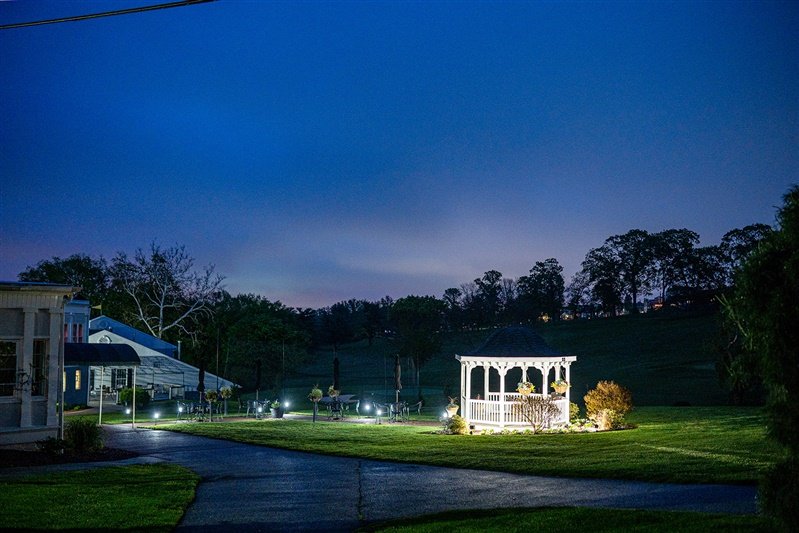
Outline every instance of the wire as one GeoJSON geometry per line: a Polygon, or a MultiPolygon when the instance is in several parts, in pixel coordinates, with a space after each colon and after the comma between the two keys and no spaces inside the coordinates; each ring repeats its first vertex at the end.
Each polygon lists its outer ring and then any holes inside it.
{"type": "Polygon", "coordinates": [[[37,21],[8,24],[0,26],[0,30],[35,26],[93,19],[97,18],[135,13],[165,9],[212,2],[217,0],[185,0],[174,2],[112,11],[83,15],[37,21]]]}

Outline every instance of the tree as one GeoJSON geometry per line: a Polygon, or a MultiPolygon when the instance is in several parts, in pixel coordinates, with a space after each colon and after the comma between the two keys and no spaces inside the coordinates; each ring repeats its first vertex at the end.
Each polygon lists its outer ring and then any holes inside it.
{"type": "Polygon", "coordinates": [[[363,329],[367,337],[369,346],[373,345],[374,338],[383,330],[385,325],[379,302],[361,301],[363,316],[363,329]]]}
{"type": "Polygon", "coordinates": [[[101,304],[108,296],[110,281],[107,264],[104,258],[100,257],[96,259],[84,254],[74,254],[64,259],[55,256],[48,260],[42,260],[33,267],[29,267],[18,275],[19,281],[38,282],[45,282],[71,285],[82,288],[77,296],[90,301],[93,304],[101,304]]]}
{"type": "Polygon", "coordinates": [[[769,435],[785,448],[786,454],[765,477],[761,484],[761,500],[765,511],[775,519],[784,531],[799,531],[799,509],[796,504],[799,499],[799,358],[797,350],[799,343],[799,186],[793,186],[785,196],[783,207],[778,211],[776,231],[766,236],[759,245],[744,261],[736,276],[736,285],[732,297],[724,303],[727,316],[736,326],[742,337],[745,349],[757,359],[757,371],[762,379],[768,395],[769,435]]]}
{"type": "Polygon", "coordinates": [[[432,357],[441,350],[441,341],[439,333],[446,304],[432,296],[408,296],[395,301],[392,311],[393,322],[399,335],[400,344],[399,355],[412,358],[416,372],[417,394],[421,400],[420,368],[432,357]]]}
{"type": "Polygon", "coordinates": [[[449,329],[458,328],[462,325],[462,319],[463,311],[461,303],[462,292],[457,288],[449,288],[444,291],[443,300],[445,307],[445,317],[447,325],[449,329]]]}
{"type": "Polygon", "coordinates": [[[730,230],[721,238],[720,249],[723,255],[727,286],[734,283],[734,273],[738,270],[749,255],[757,248],[758,244],[769,236],[773,231],[771,227],[765,224],[759,223],[748,225],[743,228],[730,230]]]}
{"type": "Polygon", "coordinates": [[[637,312],[638,297],[649,292],[652,277],[653,241],[649,233],[643,230],[633,229],[624,234],[609,237],[600,248],[590,250],[582,264],[582,269],[589,287],[595,300],[601,302],[603,308],[606,313],[615,313],[618,307],[629,297],[631,312],[637,312]]]}
{"type": "Polygon", "coordinates": [[[480,302],[481,314],[481,325],[491,325],[495,324],[500,308],[500,298],[502,274],[495,270],[491,270],[484,273],[483,277],[475,279],[474,282],[477,287],[477,294],[480,302]]]}
{"type": "Polygon", "coordinates": [[[131,318],[142,326],[154,337],[163,338],[170,330],[192,336],[196,331],[197,320],[200,316],[208,314],[220,297],[224,277],[214,272],[214,266],[210,265],[198,272],[194,270],[194,260],[186,251],[184,246],[176,246],[164,249],[152,242],[148,253],[139,248],[131,259],[122,251],[113,259],[111,270],[114,288],[122,292],[130,301],[134,310],[131,318]]]}
{"type": "Polygon", "coordinates": [[[659,293],[661,301],[665,302],[668,290],[685,279],[690,260],[694,252],[694,246],[699,243],[699,234],[687,229],[670,229],[652,235],[652,274],[653,286],[659,293]]]}
{"type": "Polygon", "coordinates": [[[559,317],[564,304],[565,282],[562,273],[563,269],[555,258],[549,258],[544,261],[537,261],[530,270],[530,275],[520,277],[517,283],[520,302],[524,310],[530,313],[527,317],[536,318],[543,313],[555,319],[559,317]]]}

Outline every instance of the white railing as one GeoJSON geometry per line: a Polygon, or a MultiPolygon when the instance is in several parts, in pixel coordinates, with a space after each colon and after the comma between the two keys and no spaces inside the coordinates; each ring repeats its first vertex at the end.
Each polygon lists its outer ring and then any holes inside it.
{"type": "MultiPolygon", "coordinates": [[[[505,393],[506,402],[499,402],[500,393],[488,393],[489,400],[480,400],[472,399],[468,400],[467,418],[470,423],[502,427],[511,426],[516,427],[529,425],[529,423],[518,410],[513,408],[520,393],[505,393]]],[[[559,413],[551,420],[551,425],[566,423],[569,419],[569,405],[565,397],[554,401],[559,413]]],[[[543,396],[539,394],[533,396],[543,396]]]]}

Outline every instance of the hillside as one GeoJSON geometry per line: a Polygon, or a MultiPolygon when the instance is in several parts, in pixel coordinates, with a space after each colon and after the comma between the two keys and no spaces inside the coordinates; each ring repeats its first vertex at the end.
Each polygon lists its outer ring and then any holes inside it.
{"type": "MultiPolygon", "coordinates": [[[[718,315],[650,314],[646,315],[540,324],[535,329],[555,348],[565,353],[576,355],[579,359],[572,366],[572,399],[581,403],[582,396],[601,379],[613,380],[631,389],[636,405],[670,405],[687,403],[693,405],[718,405],[727,403],[727,395],[720,387],[715,368],[716,356],[713,345],[717,330],[718,315]]],[[[393,395],[393,363],[398,343],[389,339],[378,338],[370,348],[365,340],[339,348],[340,373],[343,391],[366,397],[372,394],[379,398],[393,395]]],[[[454,394],[459,390],[459,365],[454,356],[475,348],[490,334],[491,330],[445,333],[442,352],[427,364],[421,371],[422,393],[429,405],[443,404],[447,392],[454,394]]],[[[303,397],[314,383],[319,383],[325,390],[332,382],[333,350],[323,350],[315,354],[315,360],[287,379],[287,396],[303,397]]],[[[402,370],[403,398],[410,399],[417,395],[412,370],[404,360],[402,370]]],[[[531,371],[531,379],[538,385],[541,375],[531,371]]],[[[479,379],[480,370],[476,370],[474,376],[479,379]]]]}

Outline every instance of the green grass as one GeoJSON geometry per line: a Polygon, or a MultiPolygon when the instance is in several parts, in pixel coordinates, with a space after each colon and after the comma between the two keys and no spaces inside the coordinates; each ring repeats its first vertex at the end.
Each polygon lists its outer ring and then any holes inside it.
{"type": "Polygon", "coordinates": [[[771,531],[765,518],[758,516],[743,516],[680,512],[575,508],[559,508],[511,509],[455,511],[371,525],[359,531],[433,533],[440,532],[479,533],[494,531],[527,533],[531,531],[569,531],[573,532],[590,531],[596,533],[615,531],[671,532],[675,531],[703,533],[707,531],[756,532],[771,531]]]}
{"type": "Polygon", "coordinates": [[[0,492],[3,504],[0,508],[0,523],[3,529],[32,529],[111,530],[118,529],[160,531],[172,531],[193,499],[199,476],[181,466],[165,464],[107,467],[0,480],[0,492]]]}
{"type": "Polygon", "coordinates": [[[356,424],[279,420],[169,425],[158,428],[274,447],[326,454],[433,465],[552,476],[629,479],[666,482],[752,484],[775,462],[779,452],[766,440],[764,419],[759,409],[723,407],[657,408],[648,407],[635,410],[628,420],[638,425],[637,429],[599,433],[523,435],[480,435],[458,436],[437,434],[437,428],[396,424],[356,424]]]}
{"type": "MultiPolygon", "coordinates": [[[[727,403],[727,393],[721,388],[715,368],[717,357],[714,346],[718,328],[718,314],[687,314],[662,312],[605,319],[581,320],[536,325],[535,329],[547,342],[560,351],[577,356],[578,360],[571,366],[572,400],[578,402],[600,380],[613,380],[631,389],[635,405],[722,405],[727,403]]],[[[370,348],[366,341],[341,346],[335,354],[331,350],[321,350],[314,354],[312,361],[287,378],[284,396],[299,407],[314,384],[318,383],[325,390],[332,382],[332,363],[334,356],[339,358],[343,393],[351,393],[367,399],[373,394],[381,401],[386,397],[392,397],[393,356],[398,350],[398,342],[379,337],[370,348]]],[[[460,387],[459,375],[460,367],[454,355],[475,349],[488,337],[490,330],[445,333],[443,337],[442,351],[423,367],[421,373],[421,388],[428,407],[435,413],[446,403],[446,394],[455,395],[460,387]]],[[[418,391],[411,368],[403,361],[403,399],[413,400],[418,391]]],[[[473,374],[473,388],[482,389],[482,375],[478,368],[473,374]]],[[[531,371],[533,382],[539,386],[540,374],[531,371]]],[[[509,374],[508,382],[514,384],[520,375],[509,374]]],[[[492,383],[492,389],[499,390],[498,384],[492,383]]]]}

